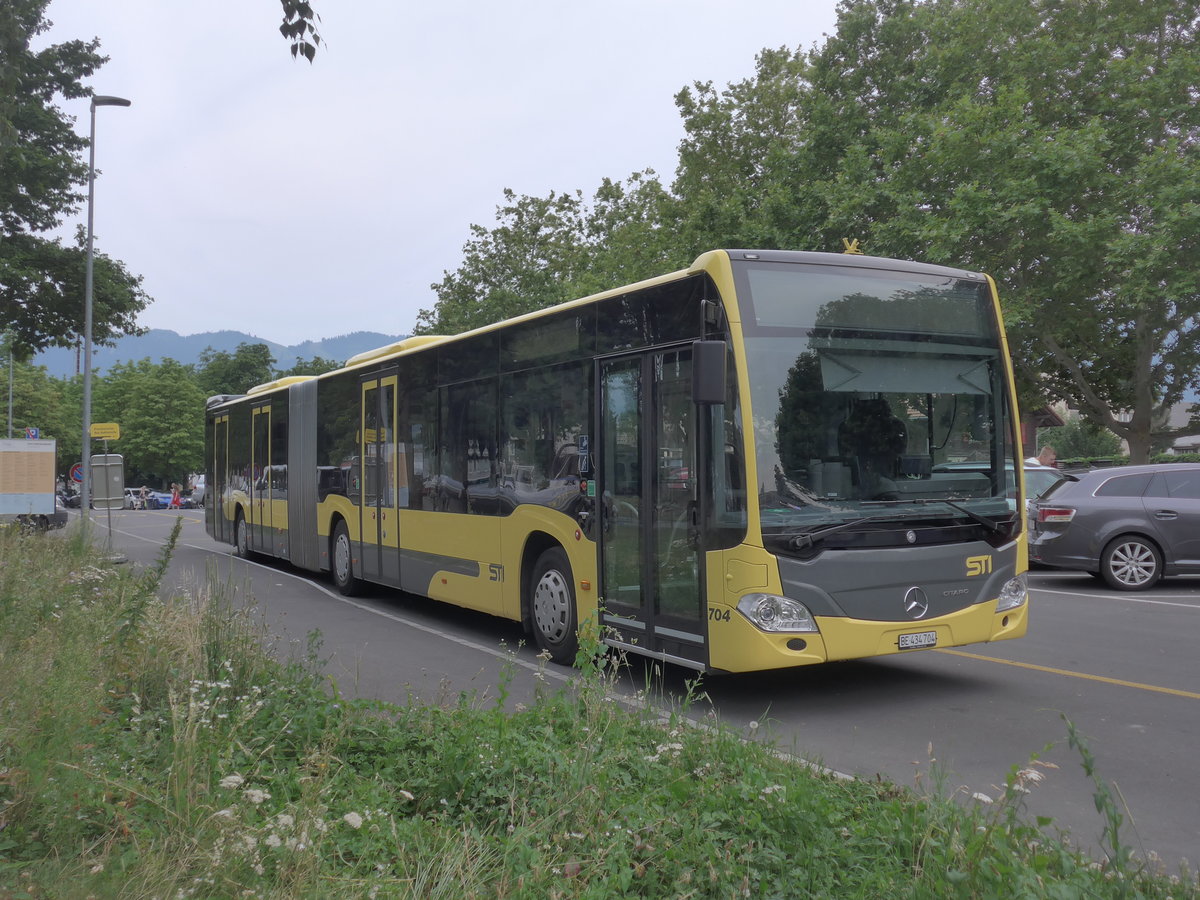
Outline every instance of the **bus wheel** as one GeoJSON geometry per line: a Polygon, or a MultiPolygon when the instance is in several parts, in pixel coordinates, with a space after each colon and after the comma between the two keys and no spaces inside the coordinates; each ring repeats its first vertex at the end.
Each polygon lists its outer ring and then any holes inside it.
{"type": "Polygon", "coordinates": [[[554,662],[566,665],[573,664],[578,650],[577,615],[571,568],[565,552],[560,547],[553,547],[540,555],[533,570],[530,582],[530,603],[536,643],[543,650],[547,651],[554,662]]]}
{"type": "Polygon", "coordinates": [[[252,554],[250,546],[250,541],[249,526],[240,510],[239,510],[236,516],[235,527],[235,550],[238,556],[244,559],[250,559],[252,554]]]}
{"type": "Polygon", "coordinates": [[[334,582],[339,592],[345,596],[352,596],[358,593],[362,583],[353,575],[352,560],[352,546],[349,538],[348,529],[344,521],[338,521],[332,540],[331,566],[334,582]]]}

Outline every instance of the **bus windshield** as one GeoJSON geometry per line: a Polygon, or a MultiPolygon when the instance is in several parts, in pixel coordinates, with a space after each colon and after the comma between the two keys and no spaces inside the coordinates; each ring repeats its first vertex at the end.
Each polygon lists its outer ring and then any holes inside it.
{"type": "Polygon", "coordinates": [[[803,551],[817,547],[883,546],[974,539],[1008,539],[1018,527],[1013,430],[1000,337],[986,280],[974,277],[846,266],[745,262],[737,268],[753,419],[762,533],[773,549],[803,551]]]}

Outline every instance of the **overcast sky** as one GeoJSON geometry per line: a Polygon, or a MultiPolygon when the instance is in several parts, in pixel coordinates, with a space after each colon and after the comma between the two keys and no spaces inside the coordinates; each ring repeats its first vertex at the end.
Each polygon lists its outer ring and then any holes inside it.
{"type": "MultiPolygon", "coordinates": [[[[615,0],[594,4],[530,0],[420,4],[380,0],[313,0],[325,43],[313,64],[294,62],[279,31],[279,0],[52,0],[47,15],[55,25],[40,43],[97,37],[110,61],[89,81],[95,92],[129,98],[133,106],[97,109],[96,248],[125,261],[154,299],[139,322],[188,334],[232,328],[286,344],[362,330],[408,334],[419,310],[435,303],[430,285],[458,267],[471,223],[491,227],[504,187],[529,196],[580,189],[589,197],[604,177],[620,179],[648,167],[670,184],[683,131],[672,97],[695,80],[724,85],[753,75],[755,55],[765,47],[809,48],[835,29],[835,0],[615,0]]],[[[89,126],[86,99],[63,104],[83,135],[89,126]]]]}

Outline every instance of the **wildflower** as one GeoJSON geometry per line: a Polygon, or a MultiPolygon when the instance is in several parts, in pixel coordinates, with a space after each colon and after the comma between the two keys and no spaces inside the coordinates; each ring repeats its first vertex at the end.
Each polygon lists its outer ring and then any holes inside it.
{"type": "Polygon", "coordinates": [[[285,828],[290,827],[294,824],[294,819],[290,814],[282,813],[276,817],[276,820],[280,826],[285,828]]]}
{"type": "Polygon", "coordinates": [[[989,804],[993,803],[993,799],[989,796],[981,792],[975,792],[971,795],[972,799],[984,804],[989,804]]]}
{"type": "Polygon", "coordinates": [[[233,818],[233,810],[230,808],[226,808],[218,811],[213,815],[224,818],[233,818]]]}
{"type": "Polygon", "coordinates": [[[415,796],[410,792],[401,788],[397,793],[403,799],[407,801],[411,801],[415,800],[415,796]]]}
{"type": "Polygon", "coordinates": [[[282,845],[282,839],[277,835],[271,832],[264,842],[268,847],[277,848],[282,845]]]}
{"type": "Polygon", "coordinates": [[[756,719],[749,722],[748,727],[752,733],[756,731],[759,727],[759,723],[756,719]]]}
{"type": "Polygon", "coordinates": [[[271,797],[271,793],[258,789],[249,789],[245,791],[245,796],[251,803],[260,804],[271,797]]]}
{"type": "Polygon", "coordinates": [[[1021,770],[1017,774],[1017,778],[1022,782],[1026,781],[1034,783],[1039,783],[1044,779],[1044,775],[1040,772],[1031,768],[1026,768],[1021,770]]]}
{"type": "Polygon", "coordinates": [[[96,864],[90,868],[89,873],[94,875],[98,874],[104,870],[104,864],[96,864]]]}
{"type": "Polygon", "coordinates": [[[224,788],[231,789],[238,787],[244,783],[244,778],[240,775],[234,774],[225,777],[220,780],[219,785],[224,788]]]}
{"type": "Polygon", "coordinates": [[[362,816],[355,812],[349,812],[342,817],[345,822],[351,827],[355,829],[361,828],[363,821],[362,816]]]}

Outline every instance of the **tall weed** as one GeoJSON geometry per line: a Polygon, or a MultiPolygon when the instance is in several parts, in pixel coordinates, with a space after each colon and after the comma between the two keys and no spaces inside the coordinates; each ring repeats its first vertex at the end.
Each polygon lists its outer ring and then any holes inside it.
{"type": "MultiPolygon", "coordinates": [[[[613,682],[625,665],[586,630],[578,680],[552,691],[543,671],[534,703],[508,705],[518,665],[508,666],[495,704],[462,695],[443,703],[394,705],[342,698],[321,675],[315,634],[306,660],[277,663],[263,649],[268,637],[237,587],[211,576],[198,596],[161,598],[167,554],[152,573],[109,570],[78,551],[48,555],[42,545],[0,535],[3,559],[29,558],[0,575],[0,678],[13,687],[0,702],[0,897],[544,898],[675,897],[1198,897],[1195,880],[1164,878],[1144,869],[1096,865],[1047,832],[1048,822],[1025,818],[1022,792],[1041,768],[1036,759],[1013,769],[1000,800],[923,798],[889,784],[841,780],[815,773],[711,718],[698,728],[687,706],[703,695],[700,683],[675,707],[648,681],[641,704],[614,702],[613,682]]],[[[1118,840],[1117,821],[1109,809],[1113,860],[1131,861],[1118,840]]]]}

